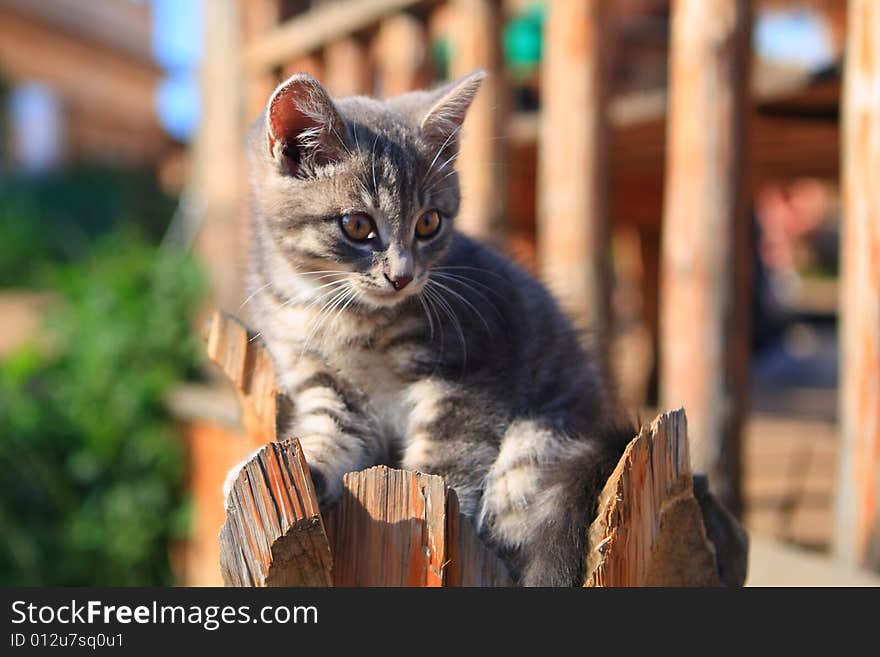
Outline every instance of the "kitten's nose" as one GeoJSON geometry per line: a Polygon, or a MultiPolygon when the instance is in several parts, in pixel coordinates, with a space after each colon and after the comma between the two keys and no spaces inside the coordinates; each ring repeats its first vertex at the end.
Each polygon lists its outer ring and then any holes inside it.
{"type": "Polygon", "coordinates": [[[391,283],[395,290],[399,291],[406,287],[414,278],[410,275],[405,274],[392,277],[390,277],[386,274],[385,275],[386,279],[391,283]]]}

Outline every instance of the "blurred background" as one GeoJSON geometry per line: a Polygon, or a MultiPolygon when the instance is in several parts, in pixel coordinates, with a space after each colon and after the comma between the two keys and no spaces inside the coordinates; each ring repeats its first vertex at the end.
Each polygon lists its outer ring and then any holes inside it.
{"type": "Polygon", "coordinates": [[[243,287],[247,233],[242,131],[261,112],[276,83],[296,70],[313,73],[336,95],[394,95],[485,67],[493,74],[464,127],[462,228],[498,246],[545,280],[576,318],[594,327],[623,404],[649,419],[658,407],[687,406],[692,440],[719,447],[704,463],[753,536],[749,584],[878,584],[877,479],[851,479],[848,468],[878,468],[840,436],[839,354],[842,77],[847,34],[847,0],[588,1],[398,0],[0,0],[0,583],[36,585],[218,585],[216,533],[223,519],[221,484],[226,472],[245,452],[233,394],[204,362],[198,328],[207,311],[217,306],[246,317],[243,287]],[[711,45],[713,28],[731,36],[713,51],[723,74],[707,97],[729,98],[734,112],[707,126],[706,106],[689,105],[688,80],[702,76],[699,46],[711,45]],[[675,351],[701,339],[679,329],[682,321],[719,328],[722,346],[703,374],[675,366],[675,351]],[[686,252],[722,255],[720,274],[697,288],[667,270],[679,241],[686,252]],[[686,217],[689,179],[718,197],[714,240],[699,227],[703,216],[686,217]],[[717,157],[729,168],[716,175],[711,161],[698,160],[701,141],[732,134],[733,158],[720,144],[717,157]],[[670,380],[690,376],[692,388],[716,383],[722,397],[700,401],[670,380]],[[700,294],[721,304],[717,309],[674,302],[700,294]],[[856,540],[837,540],[855,524],[856,540]]]}

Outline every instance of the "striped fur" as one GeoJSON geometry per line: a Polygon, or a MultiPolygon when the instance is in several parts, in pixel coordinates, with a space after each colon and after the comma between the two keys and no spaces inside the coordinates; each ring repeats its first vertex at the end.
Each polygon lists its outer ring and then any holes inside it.
{"type": "Polygon", "coordinates": [[[384,102],[359,97],[332,101],[314,80],[300,74],[278,88],[266,116],[253,127],[249,147],[252,177],[253,250],[250,273],[249,318],[267,344],[294,405],[285,435],[299,436],[325,506],[336,501],[344,472],[384,463],[441,475],[457,490],[463,511],[472,517],[484,539],[500,553],[523,585],[573,585],[581,578],[585,531],[598,490],[632,432],[610,424],[608,394],[572,326],[542,286],[506,258],[454,231],[460,196],[455,167],[459,129],[482,75],[478,74],[433,92],[418,92],[384,102]],[[368,245],[351,241],[340,228],[339,216],[356,211],[371,216],[376,236],[368,245]],[[414,237],[414,225],[423,211],[437,209],[442,219],[440,231],[429,240],[414,237]],[[402,271],[412,274],[412,282],[397,292],[389,278],[402,271]],[[309,131],[301,140],[285,121],[309,131]]]}

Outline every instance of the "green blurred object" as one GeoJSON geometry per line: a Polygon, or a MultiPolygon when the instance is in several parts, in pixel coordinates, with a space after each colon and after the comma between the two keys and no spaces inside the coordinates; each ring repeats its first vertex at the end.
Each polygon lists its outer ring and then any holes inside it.
{"type": "Polygon", "coordinates": [[[546,8],[543,3],[538,3],[531,6],[525,13],[510,20],[505,27],[503,34],[503,45],[505,60],[514,73],[528,74],[539,64],[542,54],[543,25],[546,14],[546,8]]]}
{"type": "Polygon", "coordinates": [[[441,80],[445,80],[449,78],[452,52],[452,45],[448,39],[442,37],[433,41],[431,45],[431,56],[434,68],[437,75],[441,80]]]}
{"type": "Polygon", "coordinates": [[[162,397],[175,382],[197,376],[200,349],[188,322],[205,286],[201,272],[190,258],[159,251],[131,231],[116,231],[98,240],[83,263],[46,266],[42,274],[63,300],[47,321],[52,340],[51,356],[26,346],[0,364],[0,534],[0,585],[160,585],[172,583],[169,547],[186,526],[186,505],[182,482],[184,463],[183,447],[163,406],[162,397]]]}
{"type": "Polygon", "coordinates": [[[115,169],[94,165],[81,165],[40,176],[30,176],[10,173],[0,177],[0,287],[42,286],[44,270],[48,264],[62,262],[71,263],[86,257],[96,239],[113,231],[122,225],[135,225],[149,240],[156,241],[162,234],[175,206],[175,200],[162,193],[153,173],[148,171],[115,169]]]}

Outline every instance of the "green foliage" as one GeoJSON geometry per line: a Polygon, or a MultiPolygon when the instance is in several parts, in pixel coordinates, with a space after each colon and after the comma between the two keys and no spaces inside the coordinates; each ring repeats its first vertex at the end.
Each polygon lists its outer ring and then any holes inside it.
{"type": "Polygon", "coordinates": [[[200,272],[191,260],[161,252],[129,234],[117,233],[100,240],[84,263],[51,267],[43,273],[64,300],[48,320],[52,344],[49,356],[33,348],[22,348],[0,365],[0,583],[8,585],[153,585],[170,583],[169,545],[186,528],[185,505],[182,489],[183,455],[179,438],[161,403],[170,385],[197,372],[199,348],[187,321],[204,288],[200,272]]]}
{"type": "Polygon", "coordinates": [[[10,173],[0,177],[0,286],[29,286],[42,284],[47,263],[74,262],[85,257],[96,239],[112,232],[121,225],[136,223],[131,210],[136,208],[138,226],[146,236],[154,240],[161,235],[173,210],[174,201],[160,192],[154,175],[150,172],[107,168],[94,165],[80,165],[42,176],[34,177],[10,173]]]}

